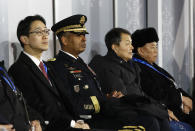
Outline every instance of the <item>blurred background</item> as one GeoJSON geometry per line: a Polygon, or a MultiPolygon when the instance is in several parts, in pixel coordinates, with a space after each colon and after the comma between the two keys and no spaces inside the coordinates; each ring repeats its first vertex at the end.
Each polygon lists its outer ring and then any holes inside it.
{"type": "MultiPolygon", "coordinates": [[[[194,72],[194,40],[195,6],[195,2],[192,0],[0,0],[0,60],[4,60],[7,69],[17,58],[22,49],[21,48],[16,35],[16,29],[19,21],[29,15],[33,15],[37,14],[41,15],[46,19],[48,28],[50,28],[55,23],[69,16],[76,14],[83,14],[88,17],[88,21],[86,25],[89,35],[87,35],[87,47],[85,52],[81,54],[81,56],[87,64],[95,54],[105,55],[106,49],[104,41],[104,37],[107,31],[108,31],[113,27],[121,27],[127,29],[132,33],[137,29],[148,27],[153,27],[157,30],[160,40],[158,44],[159,46],[159,54],[157,63],[174,76],[179,86],[181,87],[189,93],[192,94],[193,90],[194,72]]],[[[51,33],[49,42],[50,46],[49,50],[43,54],[43,59],[46,60],[53,57],[58,51],[60,47],[56,37],[51,33]]]]}

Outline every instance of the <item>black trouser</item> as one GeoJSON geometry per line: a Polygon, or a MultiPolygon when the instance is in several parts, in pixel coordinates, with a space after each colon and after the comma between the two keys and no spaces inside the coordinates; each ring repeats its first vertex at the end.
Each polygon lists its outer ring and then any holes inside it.
{"type": "MultiPolygon", "coordinates": [[[[189,117],[187,121],[193,128],[195,131],[195,113],[194,109],[192,110],[194,111],[190,112],[189,117]]],[[[194,106],[193,109],[194,108],[195,108],[194,106]]]]}
{"type": "Polygon", "coordinates": [[[147,131],[170,131],[169,121],[167,117],[167,119],[159,119],[155,117],[151,116],[142,116],[136,117],[138,118],[133,121],[126,121],[125,119],[121,121],[122,120],[118,120],[115,118],[108,118],[99,116],[99,117],[94,120],[85,121],[90,124],[90,126],[93,130],[93,128],[102,129],[120,129],[124,126],[143,126],[146,130],[147,131]]]}
{"type": "Polygon", "coordinates": [[[170,131],[169,121],[167,117],[167,119],[160,119],[150,116],[139,116],[135,121],[135,123],[139,124],[145,127],[146,131],[170,131]]]}
{"type": "Polygon", "coordinates": [[[110,129],[78,129],[74,128],[70,128],[65,130],[66,131],[118,131],[116,130],[112,129],[114,130],[110,129]]]}

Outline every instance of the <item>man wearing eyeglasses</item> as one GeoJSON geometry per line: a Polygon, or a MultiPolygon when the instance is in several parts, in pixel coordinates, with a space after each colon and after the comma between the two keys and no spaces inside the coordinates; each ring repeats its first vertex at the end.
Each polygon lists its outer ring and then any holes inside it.
{"type": "Polygon", "coordinates": [[[27,99],[27,103],[32,107],[38,111],[43,117],[45,121],[46,127],[46,131],[63,131],[70,127],[79,128],[88,128],[88,125],[84,123],[79,123],[74,121],[74,117],[70,115],[72,113],[69,109],[69,105],[67,101],[61,99],[61,84],[58,80],[51,68],[41,59],[42,53],[48,49],[48,43],[49,29],[47,29],[46,24],[44,18],[38,15],[33,16],[29,16],[19,22],[17,29],[17,36],[23,49],[17,61],[10,67],[9,72],[14,79],[17,86],[23,93],[24,97],[27,99]]]}

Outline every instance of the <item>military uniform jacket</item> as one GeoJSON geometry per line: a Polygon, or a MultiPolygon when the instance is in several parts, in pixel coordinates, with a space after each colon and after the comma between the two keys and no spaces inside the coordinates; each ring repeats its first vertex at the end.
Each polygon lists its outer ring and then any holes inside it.
{"type": "MultiPolygon", "coordinates": [[[[17,94],[13,91],[12,87],[7,82],[8,78],[2,70],[0,70],[0,124],[13,124],[15,129],[19,131],[29,131],[30,126],[29,121],[29,116],[25,109],[26,104],[25,106],[24,100],[21,94],[18,89],[16,89],[17,93],[17,94]]],[[[0,67],[4,69],[4,71],[6,71],[2,63],[0,63],[1,64],[0,67]]]]}
{"type": "Polygon", "coordinates": [[[68,101],[63,101],[60,92],[61,94],[61,85],[51,68],[47,64],[48,76],[51,83],[51,85],[49,82],[40,70],[30,58],[22,52],[21,53],[17,61],[10,67],[9,72],[13,77],[15,81],[15,83],[22,92],[27,101],[28,104],[35,109],[43,116],[44,120],[49,122],[49,124],[46,128],[48,129],[46,130],[57,130],[59,131],[64,130],[68,127],[70,127],[70,121],[73,119],[69,112],[68,108],[66,108],[68,104],[68,101]]]}
{"type": "MultiPolygon", "coordinates": [[[[64,83],[64,87],[66,91],[66,94],[71,101],[72,105],[71,108],[73,109],[76,116],[85,115],[90,115],[96,113],[94,112],[99,112],[98,109],[100,107],[95,108],[93,101],[91,98],[92,96],[96,96],[97,99],[101,99],[102,95],[98,84],[95,76],[89,69],[87,65],[85,64],[81,58],[78,58],[77,60],[72,57],[61,51],[60,51],[58,55],[56,56],[56,60],[50,62],[54,67],[61,79],[64,83]]],[[[96,99],[94,102],[96,101],[97,103],[96,99]]],[[[99,101],[98,102],[100,105],[99,101]]]]}
{"type": "Polygon", "coordinates": [[[140,75],[139,77],[140,70],[138,66],[133,62],[130,61],[126,62],[120,58],[112,51],[113,52],[108,52],[108,53],[105,57],[99,56],[95,56],[89,64],[96,73],[99,80],[100,80],[100,84],[104,93],[110,93],[113,91],[121,91],[125,96],[120,99],[123,100],[127,103],[134,106],[137,111],[141,114],[148,115],[153,115],[160,118],[166,118],[167,116],[167,112],[163,106],[154,100],[148,97],[142,90],[140,84],[140,75]]]}
{"type": "MultiPolygon", "coordinates": [[[[147,94],[157,100],[164,104],[177,115],[178,118],[180,118],[180,116],[185,116],[181,109],[181,103],[182,103],[181,99],[181,95],[180,93],[185,96],[190,97],[187,93],[180,88],[176,89],[175,84],[172,82],[175,81],[173,77],[166,71],[165,70],[154,63],[152,66],[165,75],[171,79],[173,80],[170,80],[164,76],[160,74],[156,71],[149,67],[141,63],[137,62],[136,62],[139,66],[141,69],[140,75],[141,77],[141,85],[144,91],[147,94]]],[[[133,57],[141,60],[149,64],[148,62],[138,55],[136,53],[133,57]]]]}

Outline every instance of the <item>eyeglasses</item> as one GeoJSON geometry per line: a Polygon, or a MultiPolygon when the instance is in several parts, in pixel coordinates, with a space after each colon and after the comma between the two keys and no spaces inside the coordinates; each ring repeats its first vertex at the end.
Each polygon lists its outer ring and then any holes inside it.
{"type": "Polygon", "coordinates": [[[42,30],[38,30],[30,32],[28,33],[30,34],[34,33],[39,36],[44,36],[44,35],[48,36],[50,33],[50,29],[46,29],[42,30]]]}

